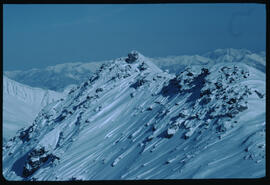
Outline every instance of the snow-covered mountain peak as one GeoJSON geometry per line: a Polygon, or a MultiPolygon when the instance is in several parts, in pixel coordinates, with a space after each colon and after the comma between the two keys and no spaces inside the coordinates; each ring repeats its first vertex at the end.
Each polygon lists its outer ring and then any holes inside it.
{"type": "Polygon", "coordinates": [[[97,80],[104,82],[105,81],[113,81],[127,78],[135,75],[144,76],[144,77],[148,75],[149,74],[162,73],[164,72],[160,69],[148,58],[136,51],[131,51],[128,55],[127,57],[124,57],[116,59],[105,64],[102,64],[100,67],[89,79],[91,83],[97,80]]]}
{"type": "Polygon", "coordinates": [[[246,49],[238,49],[230,48],[227,48],[223,49],[217,49],[212,52],[207,53],[206,55],[209,55],[210,53],[211,57],[209,58],[214,58],[215,55],[216,59],[218,57],[225,55],[236,57],[240,57],[244,55],[251,54],[252,52],[246,49]]]}
{"type": "MultiPolygon", "coordinates": [[[[155,58],[149,58],[145,57],[140,53],[136,51],[130,52],[130,57],[123,57],[123,60],[134,61],[143,61],[147,58],[146,62],[150,61],[158,66],[161,70],[167,70],[171,73],[177,73],[180,71],[184,70],[185,67],[189,65],[213,65],[222,62],[234,62],[245,63],[260,70],[260,71],[265,72],[265,52],[251,52],[247,50],[243,49],[218,49],[212,52],[210,52],[204,55],[189,55],[171,56],[155,58]]],[[[86,62],[88,63],[82,62],[60,64],[42,69],[31,70],[23,71],[4,71],[4,74],[10,78],[23,84],[31,85],[29,86],[34,87],[39,87],[44,89],[48,89],[61,92],[65,89],[66,86],[73,84],[78,84],[88,79],[88,77],[92,74],[104,63],[112,62],[109,59],[108,61],[86,62]]]]}
{"type": "Polygon", "coordinates": [[[148,58],[147,58],[142,54],[139,52],[135,50],[131,50],[133,51],[130,51],[125,59],[126,62],[129,63],[144,62],[148,60],[148,58]]]}
{"type": "Polygon", "coordinates": [[[255,68],[261,70],[259,71],[265,72],[265,58],[260,54],[252,53],[251,51],[244,49],[238,49],[229,48],[225,49],[218,49],[212,52],[209,52],[203,55],[205,57],[209,58],[215,62],[213,63],[232,63],[230,62],[244,63],[255,68]]]}
{"type": "Polygon", "coordinates": [[[140,61],[143,56],[143,55],[138,52],[139,51],[132,50],[129,54],[128,52],[128,57],[126,58],[126,62],[131,63],[138,61],[140,61]]]}
{"type": "Polygon", "coordinates": [[[7,142],[3,148],[3,174],[7,179],[28,180],[53,180],[126,179],[158,179],[232,177],[239,173],[241,177],[256,177],[265,175],[264,150],[263,146],[258,148],[264,140],[265,90],[264,73],[244,64],[232,63],[221,63],[210,66],[189,66],[175,76],[162,71],[147,58],[137,52],[131,52],[127,58],[119,58],[103,65],[87,80],[76,87],[71,89],[66,99],[62,99],[46,107],[40,112],[31,126],[18,132],[16,137],[7,142]]]}
{"type": "Polygon", "coordinates": [[[70,63],[58,64],[54,66],[50,66],[46,67],[46,70],[50,71],[51,70],[57,73],[59,73],[65,70],[66,71],[70,71],[78,69],[75,67],[77,67],[83,64],[84,63],[78,62],[72,62],[74,63],[70,63]]]}
{"type": "Polygon", "coordinates": [[[247,55],[252,54],[249,50],[243,49],[239,49],[228,48],[224,49],[217,49],[212,52],[207,52],[209,53],[204,54],[204,56],[209,58],[218,62],[236,62],[241,60],[247,55]]]}
{"type": "Polygon", "coordinates": [[[34,107],[36,103],[37,105],[37,99],[43,103],[41,103],[43,106],[57,99],[62,96],[61,93],[56,92],[51,90],[46,90],[39,88],[34,88],[27,85],[22,84],[10,79],[4,75],[3,76],[3,93],[8,95],[13,96],[29,104],[32,104],[34,107]]]}

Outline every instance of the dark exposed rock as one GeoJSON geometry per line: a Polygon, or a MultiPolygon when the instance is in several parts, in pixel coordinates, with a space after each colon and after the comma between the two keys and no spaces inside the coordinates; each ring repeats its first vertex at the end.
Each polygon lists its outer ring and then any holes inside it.
{"type": "Polygon", "coordinates": [[[137,52],[134,51],[128,54],[128,58],[127,58],[124,60],[128,63],[132,63],[136,61],[138,59],[139,55],[137,52]]]}
{"type": "Polygon", "coordinates": [[[41,167],[44,163],[48,162],[52,162],[56,159],[60,160],[58,159],[60,158],[52,154],[47,151],[46,152],[44,147],[40,147],[40,148],[33,149],[28,155],[27,159],[23,168],[23,173],[22,173],[24,177],[27,177],[31,175],[41,167]]]}
{"type": "Polygon", "coordinates": [[[103,88],[97,88],[96,91],[96,93],[104,91],[103,90],[103,88]]]}
{"type": "Polygon", "coordinates": [[[200,95],[201,97],[205,95],[209,95],[212,94],[210,90],[211,89],[207,89],[203,91],[200,93],[200,95]]]}
{"type": "Polygon", "coordinates": [[[141,71],[143,71],[147,69],[148,67],[144,62],[138,66],[138,69],[141,71]]]}
{"type": "Polygon", "coordinates": [[[143,79],[138,79],[135,83],[130,86],[131,87],[132,87],[136,89],[143,85],[143,84],[147,82],[147,80],[143,79]]]}
{"type": "Polygon", "coordinates": [[[264,96],[264,95],[257,91],[257,90],[253,91],[256,93],[258,97],[262,99],[264,96]]]}
{"type": "Polygon", "coordinates": [[[236,98],[232,98],[226,103],[231,104],[237,103],[236,102],[236,98]]]}

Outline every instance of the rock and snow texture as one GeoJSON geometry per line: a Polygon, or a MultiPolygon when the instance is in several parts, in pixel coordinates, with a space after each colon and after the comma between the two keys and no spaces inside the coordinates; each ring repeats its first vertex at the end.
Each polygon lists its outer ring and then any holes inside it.
{"type": "MultiPolygon", "coordinates": [[[[103,63],[107,63],[112,61],[103,61],[99,62],[79,63],[81,62],[59,64],[54,66],[50,66],[44,69],[33,69],[25,71],[4,71],[4,74],[11,79],[30,86],[35,87],[39,87],[44,89],[48,89],[56,91],[62,91],[69,85],[77,85],[88,79],[89,75],[94,73],[103,63]]],[[[212,52],[207,53],[201,56],[197,55],[188,56],[190,55],[174,56],[163,57],[153,58],[148,58],[156,65],[163,70],[167,70],[171,73],[177,73],[182,70],[189,65],[196,65],[211,66],[218,63],[223,62],[233,62],[244,63],[265,72],[265,52],[255,53],[250,51],[242,49],[229,49],[218,49],[212,52]]]]}
{"type": "Polygon", "coordinates": [[[113,179],[175,179],[198,178],[256,178],[265,176],[265,73],[245,64],[237,62],[229,62],[219,63],[212,66],[189,66],[176,75],[165,73],[157,67],[146,57],[134,51],[127,56],[103,65],[87,80],[76,87],[70,90],[67,97],[45,107],[38,115],[31,126],[20,131],[3,146],[3,176],[9,180],[72,180],[113,179]]]}
{"type": "Polygon", "coordinates": [[[50,90],[45,90],[38,88],[33,88],[26,85],[21,84],[4,76],[3,77],[3,136],[5,140],[15,136],[16,131],[23,127],[30,126],[37,115],[42,108],[50,103],[59,99],[64,95],[50,90]]]}

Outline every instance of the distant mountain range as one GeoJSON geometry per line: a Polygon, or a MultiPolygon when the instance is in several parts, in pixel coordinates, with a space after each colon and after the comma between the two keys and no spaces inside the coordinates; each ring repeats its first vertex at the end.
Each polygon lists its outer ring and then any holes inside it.
{"type": "Polygon", "coordinates": [[[54,66],[50,66],[44,69],[34,69],[23,71],[4,71],[4,74],[11,79],[30,86],[35,87],[57,91],[62,91],[69,85],[76,84],[76,85],[88,78],[101,64],[100,62],[82,63],[79,62],[75,63],[71,63],[59,64],[54,66]]]}
{"type": "MultiPolygon", "coordinates": [[[[4,74],[8,77],[23,84],[26,84],[33,87],[38,87],[55,91],[63,91],[65,87],[72,84],[76,85],[83,82],[97,70],[103,63],[107,63],[112,61],[103,61],[99,62],[79,63],[81,62],[60,64],[54,66],[50,66],[44,69],[34,69],[23,71],[4,71],[4,74]]],[[[247,50],[241,49],[218,49],[216,50],[205,54],[201,56],[197,55],[190,56],[186,55],[180,56],[173,56],[154,58],[149,58],[150,62],[151,61],[163,70],[167,70],[171,73],[177,73],[183,70],[186,66],[191,65],[213,65],[222,62],[237,62],[244,63],[253,67],[265,73],[265,52],[253,53],[247,50]]]]}

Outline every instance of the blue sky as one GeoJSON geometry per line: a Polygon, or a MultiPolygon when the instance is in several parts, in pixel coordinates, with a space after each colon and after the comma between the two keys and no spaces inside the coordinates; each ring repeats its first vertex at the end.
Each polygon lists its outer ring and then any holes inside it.
{"type": "Polygon", "coordinates": [[[41,68],[52,65],[69,62],[81,62],[100,61],[108,59],[112,59],[124,56],[131,50],[137,50],[146,56],[153,57],[188,54],[201,54],[219,48],[245,48],[255,52],[258,51],[265,51],[266,29],[265,5],[261,4],[142,4],[83,5],[56,5],[31,5],[23,4],[21,5],[4,5],[3,8],[3,49],[4,59],[3,64],[4,70],[23,70],[33,68],[41,68]]]}

